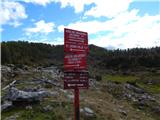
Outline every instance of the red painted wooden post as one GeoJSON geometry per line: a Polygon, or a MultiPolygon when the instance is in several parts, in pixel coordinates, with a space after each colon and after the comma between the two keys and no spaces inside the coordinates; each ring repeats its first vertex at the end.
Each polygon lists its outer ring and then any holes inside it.
{"type": "Polygon", "coordinates": [[[74,98],[74,120],[80,120],[80,114],[79,101],[79,89],[77,88],[74,89],[74,95],[75,93],[74,98]]]}

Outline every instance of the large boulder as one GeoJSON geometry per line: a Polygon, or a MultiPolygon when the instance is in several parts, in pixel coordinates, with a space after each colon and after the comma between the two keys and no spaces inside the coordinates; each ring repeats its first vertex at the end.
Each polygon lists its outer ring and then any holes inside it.
{"type": "Polygon", "coordinates": [[[2,65],[1,68],[1,72],[3,73],[7,73],[12,71],[11,67],[5,66],[2,65]]]}
{"type": "Polygon", "coordinates": [[[6,101],[1,105],[1,109],[2,111],[10,109],[12,106],[12,102],[10,101],[6,101]]]}
{"type": "Polygon", "coordinates": [[[44,90],[42,91],[38,91],[34,92],[36,91],[32,91],[26,92],[27,91],[18,90],[17,88],[13,87],[12,86],[9,90],[9,91],[6,98],[7,99],[10,101],[14,102],[12,103],[20,102],[18,103],[23,102],[38,102],[42,100],[42,98],[49,96],[50,94],[49,92],[44,90]]]}

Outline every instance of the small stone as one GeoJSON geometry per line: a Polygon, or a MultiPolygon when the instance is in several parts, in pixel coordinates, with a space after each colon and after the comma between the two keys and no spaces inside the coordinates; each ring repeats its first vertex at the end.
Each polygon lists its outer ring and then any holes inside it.
{"type": "Polygon", "coordinates": [[[84,106],[84,111],[85,115],[90,117],[94,116],[94,114],[93,110],[89,109],[91,108],[85,107],[84,106]]]}
{"type": "Polygon", "coordinates": [[[32,106],[26,106],[25,108],[28,110],[32,110],[32,106]]]}
{"type": "Polygon", "coordinates": [[[43,112],[48,112],[52,110],[54,108],[52,106],[48,105],[45,107],[43,107],[43,112]]]}
{"type": "Polygon", "coordinates": [[[6,118],[4,119],[7,120],[17,120],[18,116],[19,118],[19,113],[17,113],[13,115],[6,118]]]}
{"type": "Polygon", "coordinates": [[[121,109],[119,109],[119,113],[120,113],[125,116],[127,115],[127,112],[121,109]]]}
{"type": "Polygon", "coordinates": [[[67,97],[69,100],[73,100],[74,99],[74,95],[72,95],[68,94],[67,97]]]}
{"type": "Polygon", "coordinates": [[[81,107],[80,110],[81,113],[84,112],[84,111],[81,107]]]}
{"type": "Polygon", "coordinates": [[[58,96],[60,94],[56,91],[52,91],[54,92],[50,92],[51,96],[58,96]]]}

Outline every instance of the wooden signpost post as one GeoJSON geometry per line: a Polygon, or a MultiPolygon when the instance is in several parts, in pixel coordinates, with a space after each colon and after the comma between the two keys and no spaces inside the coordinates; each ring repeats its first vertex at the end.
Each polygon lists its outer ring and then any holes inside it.
{"type": "Polygon", "coordinates": [[[87,56],[89,51],[88,46],[88,36],[87,32],[85,32],[69,29],[65,28],[64,31],[64,53],[65,51],[64,58],[64,89],[74,89],[74,120],[80,120],[79,101],[79,89],[87,89],[89,86],[88,78],[87,63],[87,56]]]}

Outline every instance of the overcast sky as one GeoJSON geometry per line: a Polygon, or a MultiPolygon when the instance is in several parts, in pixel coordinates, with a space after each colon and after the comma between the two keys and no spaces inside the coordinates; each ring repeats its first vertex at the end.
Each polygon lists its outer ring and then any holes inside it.
{"type": "Polygon", "coordinates": [[[2,41],[13,41],[21,40],[33,42],[40,42],[52,44],[64,44],[64,27],[83,31],[88,32],[89,36],[89,44],[94,44],[98,46],[109,48],[118,48],[122,49],[126,48],[143,47],[149,47],[160,46],[160,0],[1,0],[0,19],[1,29],[0,27],[2,41]]]}

